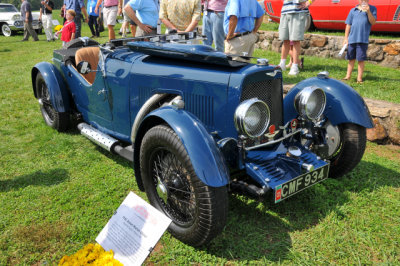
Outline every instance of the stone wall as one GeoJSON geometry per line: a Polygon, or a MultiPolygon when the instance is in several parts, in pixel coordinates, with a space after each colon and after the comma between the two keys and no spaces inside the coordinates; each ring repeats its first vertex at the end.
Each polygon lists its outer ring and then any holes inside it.
{"type": "MultiPolygon", "coordinates": [[[[332,57],[338,57],[339,52],[342,47],[344,37],[340,36],[330,36],[314,34],[305,34],[304,39],[301,43],[303,55],[318,56],[327,58],[332,57]]],[[[371,62],[384,66],[396,68],[400,68],[400,41],[396,40],[378,39],[374,40],[370,39],[369,45],[367,53],[368,59],[371,62]]],[[[278,32],[263,31],[259,31],[259,35],[260,37],[258,43],[256,44],[256,48],[267,50],[271,50],[276,52],[280,52],[282,43],[278,38],[278,32]]],[[[342,57],[344,60],[344,55],[342,57]]]]}

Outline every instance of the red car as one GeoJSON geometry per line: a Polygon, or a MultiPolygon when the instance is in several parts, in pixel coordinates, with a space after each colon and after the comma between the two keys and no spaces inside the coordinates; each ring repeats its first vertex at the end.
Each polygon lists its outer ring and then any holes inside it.
{"type": "MultiPolygon", "coordinates": [[[[345,30],[345,21],[350,10],[358,4],[358,0],[314,0],[314,3],[309,8],[311,17],[307,22],[306,29],[312,28],[323,29],[345,30]]],[[[377,7],[377,23],[372,26],[372,31],[387,32],[400,32],[400,0],[370,0],[369,4],[377,7]]],[[[264,0],[265,9],[268,16],[274,21],[279,23],[282,5],[283,5],[283,0],[264,0]]]]}

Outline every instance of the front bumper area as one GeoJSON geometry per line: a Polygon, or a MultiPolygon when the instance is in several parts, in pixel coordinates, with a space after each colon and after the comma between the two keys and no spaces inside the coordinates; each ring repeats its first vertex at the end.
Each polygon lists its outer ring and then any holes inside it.
{"type": "Polygon", "coordinates": [[[280,145],[276,151],[258,150],[248,151],[246,156],[245,165],[246,173],[262,187],[272,189],[275,193],[275,202],[278,202],[306,188],[319,182],[328,176],[329,163],[323,160],[322,160],[313,153],[301,147],[298,147],[301,152],[300,156],[296,157],[288,155],[286,146],[280,145]],[[320,179],[309,179],[305,187],[305,178],[312,178],[314,177],[301,176],[308,173],[320,175],[320,179]],[[290,187],[292,179],[298,181],[291,186],[290,192],[285,190],[285,187],[290,187]],[[282,197],[276,193],[280,188],[283,193],[282,197]]]}

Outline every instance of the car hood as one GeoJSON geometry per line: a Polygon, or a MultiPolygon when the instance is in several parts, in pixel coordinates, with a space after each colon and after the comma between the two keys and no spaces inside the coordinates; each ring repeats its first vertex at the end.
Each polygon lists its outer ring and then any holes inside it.
{"type": "MultiPolygon", "coordinates": [[[[20,20],[22,19],[21,17],[21,13],[19,12],[1,12],[0,15],[0,21],[4,21],[11,20],[14,15],[18,15],[20,16],[20,20]]],[[[40,12],[32,12],[33,21],[34,20],[38,20],[40,15],[40,12]]]]}
{"type": "Polygon", "coordinates": [[[11,20],[14,15],[20,15],[20,13],[18,12],[1,12],[0,15],[0,21],[11,20]]]}
{"type": "Polygon", "coordinates": [[[34,20],[38,20],[40,15],[40,12],[32,12],[33,21],[34,20]]]}

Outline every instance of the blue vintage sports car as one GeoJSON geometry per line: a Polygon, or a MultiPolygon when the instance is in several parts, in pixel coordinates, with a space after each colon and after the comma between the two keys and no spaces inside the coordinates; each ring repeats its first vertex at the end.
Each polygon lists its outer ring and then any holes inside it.
{"type": "Polygon", "coordinates": [[[282,70],[265,59],[258,59],[256,64],[247,63],[245,56],[223,54],[208,46],[191,44],[192,34],[173,34],[139,39],[120,39],[101,45],[87,37],[72,41],[67,49],[54,51],[53,64],[44,61],[35,65],[31,72],[34,97],[38,100],[45,123],[60,132],[75,124],[83,135],[104,148],[132,162],[138,187],[146,193],[151,204],[173,220],[168,230],[173,236],[190,245],[199,246],[208,243],[223,230],[228,214],[228,192],[241,193],[256,198],[268,198],[279,202],[329,177],[338,178],[352,170],[362,158],[366,143],[366,129],[373,126],[367,106],[357,92],[343,82],[330,78],[328,72],[321,72],[317,76],[300,82],[283,98],[282,70]]]}

